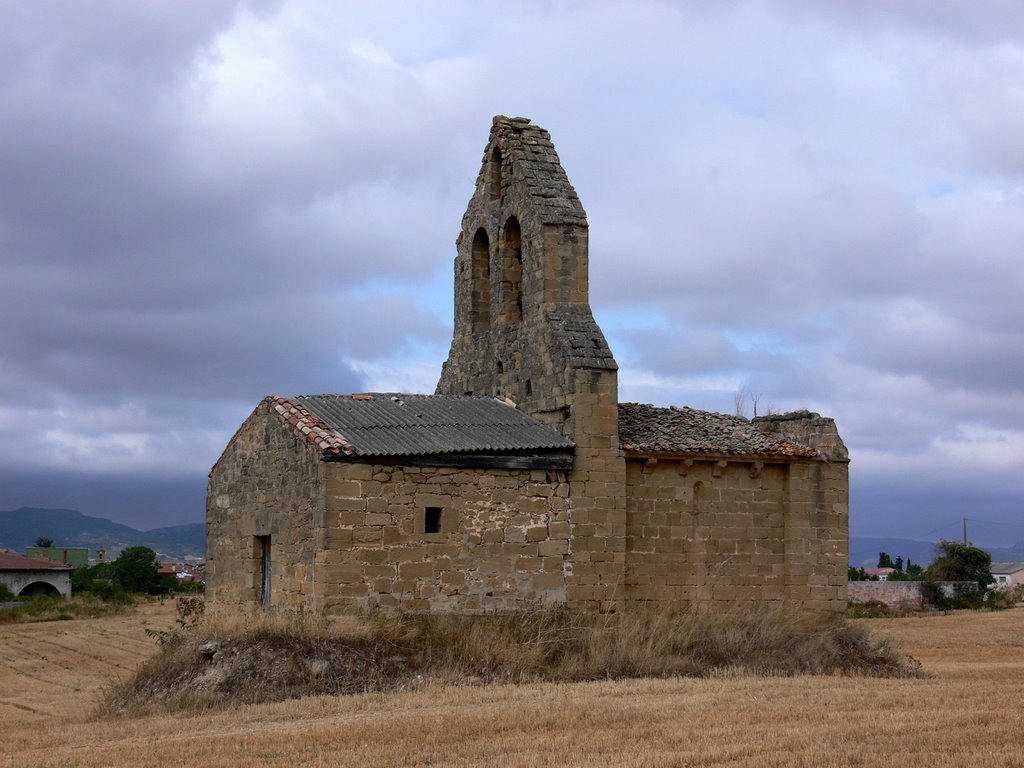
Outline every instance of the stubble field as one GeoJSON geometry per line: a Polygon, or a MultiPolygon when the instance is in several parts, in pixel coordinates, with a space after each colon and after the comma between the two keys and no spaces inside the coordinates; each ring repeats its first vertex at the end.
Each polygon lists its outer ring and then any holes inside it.
{"type": "Polygon", "coordinates": [[[171,626],[174,606],[149,604],[130,614],[108,618],[0,626],[0,766],[202,766],[209,768],[245,766],[700,766],[1024,766],[1024,609],[866,621],[870,628],[922,662],[927,676],[922,679],[811,677],[775,678],[729,675],[714,678],[482,687],[426,687],[394,694],[312,698],[201,715],[159,716],[119,720],[93,720],[90,715],[101,689],[111,681],[125,676],[156,647],[143,630],[171,626]]]}

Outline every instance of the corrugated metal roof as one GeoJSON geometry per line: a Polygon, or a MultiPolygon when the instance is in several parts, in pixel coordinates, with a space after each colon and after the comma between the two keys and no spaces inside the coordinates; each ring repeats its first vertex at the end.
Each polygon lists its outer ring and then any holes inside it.
{"type": "Polygon", "coordinates": [[[572,449],[573,443],[556,431],[509,405],[489,397],[384,393],[312,395],[289,398],[272,398],[279,413],[327,452],[357,456],[410,456],[460,453],[508,453],[572,449]]]}
{"type": "Polygon", "coordinates": [[[800,443],[760,430],[745,418],[687,408],[669,408],[633,403],[621,403],[619,407],[619,431],[622,448],[626,451],[642,453],[662,453],[798,457],[807,458],[817,456],[816,450],[800,443]]]}

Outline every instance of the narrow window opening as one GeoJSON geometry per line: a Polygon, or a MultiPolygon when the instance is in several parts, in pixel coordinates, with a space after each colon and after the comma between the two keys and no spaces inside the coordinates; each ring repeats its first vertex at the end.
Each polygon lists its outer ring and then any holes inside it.
{"type": "Polygon", "coordinates": [[[438,507],[426,507],[424,517],[424,533],[429,534],[440,533],[441,527],[442,508],[438,507]]]}
{"type": "Polygon", "coordinates": [[[485,231],[482,227],[477,232],[474,238],[472,249],[471,280],[471,317],[473,333],[490,330],[490,323],[491,287],[490,274],[490,253],[489,240],[485,231]]]}
{"type": "Polygon", "coordinates": [[[271,605],[272,586],[271,577],[272,572],[271,541],[271,536],[256,536],[254,543],[259,565],[258,573],[259,577],[259,603],[264,610],[269,609],[271,605]]]}
{"type": "Polygon", "coordinates": [[[530,379],[525,379],[525,392],[527,396],[532,395],[532,383],[530,379]]]}
{"type": "Polygon", "coordinates": [[[502,254],[502,321],[507,324],[513,324],[521,321],[523,312],[523,306],[521,285],[523,274],[521,230],[518,220],[514,217],[510,217],[505,224],[501,250],[502,254]]]}
{"type": "Polygon", "coordinates": [[[497,361],[496,366],[496,370],[498,374],[504,373],[504,369],[503,364],[501,361],[497,361]]]}
{"type": "Polygon", "coordinates": [[[464,394],[466,396],[471,396],[473,395],[473,391],[471,390],[469,391],[465,391],[464,394]]]}

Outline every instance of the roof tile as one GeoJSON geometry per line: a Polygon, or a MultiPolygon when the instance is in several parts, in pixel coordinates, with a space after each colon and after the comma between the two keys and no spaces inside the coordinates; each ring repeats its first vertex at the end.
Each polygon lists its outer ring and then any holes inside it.
{"type": "Polygon", "coordinates": [[[28,557],[7,551],[0,551],[0,570],[72,570],[73,566],[43,558],[28,557]]]}
{"type": "Polygon", "coordinates": [[[795,457],[806,458],[818,456],[815,449],[776,435],[763,432],[745,418],[698,410],[690,408],[658,407],[649,404],[623,403],[619,405],[619,434],[622,447],[626,452],[795,457]]]}

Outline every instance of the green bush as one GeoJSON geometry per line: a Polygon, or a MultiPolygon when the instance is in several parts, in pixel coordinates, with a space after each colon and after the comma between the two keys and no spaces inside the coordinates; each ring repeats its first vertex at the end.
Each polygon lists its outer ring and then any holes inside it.
{"type": "Polygon", "coordinates": [[[71,579],[73,594],[91,594],[108,601],[119,603],[131,602],[130,594],[165,594],[175,590],[178,586],[173,575],[159,574],[155,553],[150,547],[127,547],[114,562],[100,563],[88,568],[80,568],[73,572],[71,579]]]}
{"type": "Polygon", "coordinates": [[[976,582],[983,591],[989,585],[994,579],[990,570],[992,559],[989,553],[971,545],[949,540],[941,540],[937,546],[938,556],[926,571],[926,578],[933,581],[962,582],[976,582]]]}
{"type": "Polygon", "coordinates": [[[953,584],[953,595],[948,595],[943,591],[942,584],[934,580],[929,579],[922,582],[922,593],[925,604],[940,610],[975,609],[985,607],[986,594],[981,588],[976,588],[974,582],[959,582],[953,584]]]}

